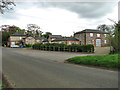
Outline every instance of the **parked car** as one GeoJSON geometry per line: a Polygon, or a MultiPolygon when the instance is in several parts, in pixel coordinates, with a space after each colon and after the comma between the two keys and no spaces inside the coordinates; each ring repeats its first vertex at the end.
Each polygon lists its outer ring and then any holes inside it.
{"type": "Polygon", "coordinates": [[[12,44],[11,47],[12,48],[18,48],[19,46],[20,45],[16,45],[12,44]]]}

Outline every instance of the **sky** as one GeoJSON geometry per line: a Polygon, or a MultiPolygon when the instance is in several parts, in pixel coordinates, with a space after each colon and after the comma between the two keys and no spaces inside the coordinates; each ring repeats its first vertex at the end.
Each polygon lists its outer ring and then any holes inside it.
{"type": "Polygon", "coordinates": [[[21,0],[14,3],[16,4],[16,5],[12,11],[7,11],[3,14],[4,15],[0,14],[0,25],[15,25],[21,28],[22,29],[26,29],[27,31],[27,24],[36,24],[39,26],[40,26],[42,32],[50,32],[55,35],[69,36],[73,35],[74,32],[77,32],[86,29],[96,29],[98,25],[106,24],[107,25],[113,25],[114,23],[107,19],[109,18],[115,21],[118,21],[118,0],[111,0],[113,1],[107,0],[105,3],[105,0],[103,1],[95,0],[91,2],[89,1],[82,1],[78,0],[78,1],[73,0],[69,1],[62,0],[61,2],[55,1],[48,2],[47,0],[42,1],[38,0],[21,0]]]}

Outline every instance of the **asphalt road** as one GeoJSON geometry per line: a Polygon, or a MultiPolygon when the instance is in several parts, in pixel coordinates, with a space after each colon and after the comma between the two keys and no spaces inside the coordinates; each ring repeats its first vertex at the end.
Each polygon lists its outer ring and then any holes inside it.
{"type": "Polygon", "coordinates": [[[15,84],[15,87],[18,88],[117,88],[118,86],[118,72],[116,71],[112,71],[100,69],[92,68],[81,66],[63,63],[61,62],[55,62],[51,60],[42,58],[37,58],[30,56],[25,55],[16,53],[11,49],[2,48],[2,59],[3,71],[7,76],[7,77],[11,83],[15,84]]]}

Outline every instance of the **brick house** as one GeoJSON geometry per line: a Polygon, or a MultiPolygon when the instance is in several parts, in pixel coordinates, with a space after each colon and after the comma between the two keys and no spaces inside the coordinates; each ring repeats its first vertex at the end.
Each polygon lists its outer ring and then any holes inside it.
{"type": "Polygon", "coordinates": [[[68,37],[70,38],[66,38],[66,45],[79,44],[80,44],[79,41],[80,40],[73,37],[68,37]]]}
{"type": "Polygon", "coordinates": [[[32,44],[32,45],[36,43],[43,43],[43,41],[47,38],[41,37],[39,37],[29,36],[25,38],[25,44],[32,44]]]}
{"type": "Polygon", "coordinates": [[[62,43],[67,45],[78,44],[79,44],[79,40],[73,37],[64,37],[60,38],[57,38],[51,41],[51,43],[57,43],[61,44],[62,43]]]}
{"type": "Polygon", "coordinates": [[[59,39],[63,37],[60,35],[49,35],[48,37],[48,41],[50,44],[52,40],[59,39]]]}
{"type": "Polygon", "coordinates": [[[21,43],[22,39],[26,37],[26,35],[18,33],[17,31],[16,33],[11,35],[8,40],[8,46],[12,47],[13,46],[21,43]]]}
{"type": "Polygon", "coordinates": [[[33,44],[32,45],[36,43],[34,42],[36,42],[34,37],[33,36],[29,36],[25,38],[25,44],[31,44],[29,45],[33,44]]]}
{"type": "Polygon", "coordinates": [[[74,33],[74,37],[77,39],[79,39],[81,45],[93,44],[95,46],[103,47],[108,45],[109,43],[108,36],[109,38],[109,33],[98,30],[89,29],[85,29],[85,30],[78,32],[74,33]]]}

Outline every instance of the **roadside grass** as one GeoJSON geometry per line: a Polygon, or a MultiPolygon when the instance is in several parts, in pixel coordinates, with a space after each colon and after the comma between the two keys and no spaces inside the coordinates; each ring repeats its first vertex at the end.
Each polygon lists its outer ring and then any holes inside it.
{"type": "Polygon", "coordinates": [[[2,81],[0,81],[0,90],[2,90],[2,81]]]}
{"type": "Polygon", "coordinates": [[[112,54],[110,55],[101,55],[87,56],[79,56],[67,59],[68,62],[78,64],[89,65],[93,66],[97,66],[111,68],[120,68],[120,64],[118,60],[118,54],[112,54]]]}

